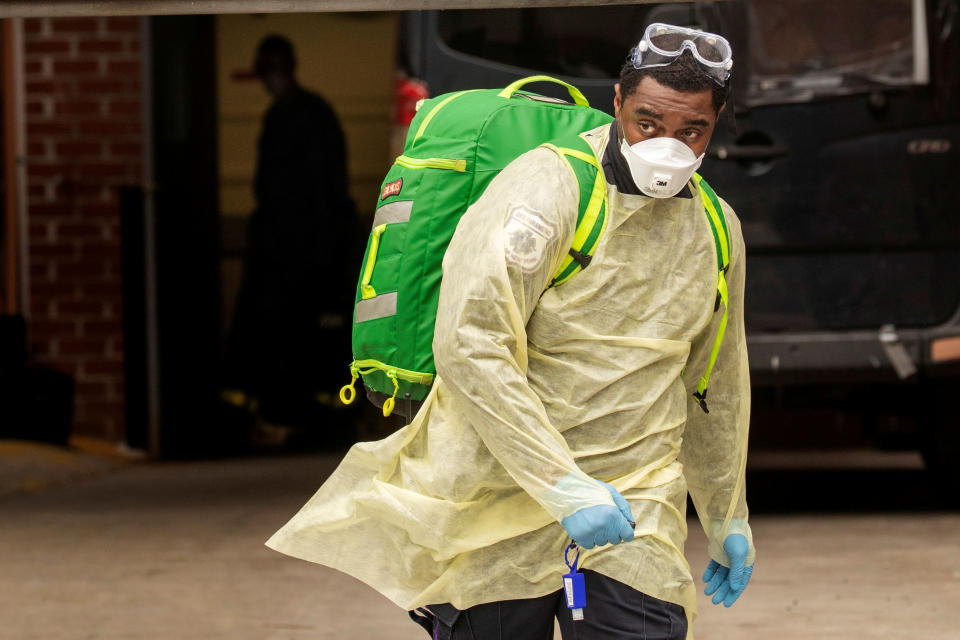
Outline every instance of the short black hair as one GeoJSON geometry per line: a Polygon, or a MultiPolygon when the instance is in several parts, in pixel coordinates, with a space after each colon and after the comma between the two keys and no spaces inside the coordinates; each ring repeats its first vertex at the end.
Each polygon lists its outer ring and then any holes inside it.
{"type": "Polygon", "coordinates": [[[271,71],[278,71],[286,73],[292,73],[296,66],[296,60],[293,45],[286,37],[272,33],[261,40],[258,46],[255,63],[255,69],[258,75],[271,71]]]}
{"type": "Polygon", "coordinates": [[[717,116],[726,101],[731,80],[728,78],[724,86],[720,86],[709,76],[704,73],[690,51],[685,50],[676,60],[665,66],[636,69],[629,59],[621,68],[619,78],[621,98],[625,99],[634,92],[644,77],[650,77],[665,86],[680,92],[689,93],[697,93],[707,90],[711,91],[713,108],[717,116]]]}

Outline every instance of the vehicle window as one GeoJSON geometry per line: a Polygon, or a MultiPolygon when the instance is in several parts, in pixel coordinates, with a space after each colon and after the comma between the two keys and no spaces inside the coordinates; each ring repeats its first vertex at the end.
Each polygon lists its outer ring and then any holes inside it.
{"type": "Polygon", "coordinates": [[[748,101],[752,104],[808,101],[821,96],[841,95],[886,87],[899,87],[926,83],[928,79],[926,30],[922,0],[854,0],[843,2],[832,0],[787,0],[776,2],[765,0],[746,0],[746,13],[749,44],[748,53],[750,71],[748,101]]]}
{"type": "Polygon", "coordinates": [[[614,78],[625,60],[629,43],[638,42],[650,18],[669,10],[672,19],[684,18],[683,23],[693,20],[694,10],[692,5],[666,6],[644,4],[634,6],[586,7],[444,11],[439,14],[439,33],[444,43],[453,50],[488,60],[547,73],[586,78],[614,78]]]}

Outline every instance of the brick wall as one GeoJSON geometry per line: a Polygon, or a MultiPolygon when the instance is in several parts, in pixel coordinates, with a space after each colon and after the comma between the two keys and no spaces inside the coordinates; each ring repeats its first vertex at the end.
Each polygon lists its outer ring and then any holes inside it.
{"type": "Polygon", "coordinates": [[[124,439],[124,392],[121,287],[119,185],[142,183],[141,148],[142,137],[139,18],[87,18],[29,19],[24,22],[24,46],[31,317],[30,341],[33,360],[71,374],[76,382],[74,434],[116,441],[124,439]]]}

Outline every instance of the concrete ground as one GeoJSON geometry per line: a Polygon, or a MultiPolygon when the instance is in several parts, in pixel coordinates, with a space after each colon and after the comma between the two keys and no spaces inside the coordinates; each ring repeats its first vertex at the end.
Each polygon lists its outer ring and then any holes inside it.
{"type": "MultiPolygon", "coordinates": [[[[103,639],[371,639],[422,640],[427,636],[390,602],[351,577],[267,550],[262,543],[306,500],[336,464],[341,454],[258,457],[196,462],[136,463],[87,458],[77,473],[54,470],[50,479],[3,492],[12,477],[10,449],[0,445],[0,513],[0,638],[12,640],[103,639]]],[[[805,463],[782,457],[756,456],[748,479],[759,555],[754,577],[742,599],[730,611],[713,606],[702,596],[695,631],[700,640],[902,638],[939,640],[960,637],[960,513],[939,510],[914,459],[907,456],[847,456],[873,463],[823,469],[825,456],[815,456],[805,463]]],[[[693,520],[687,554],[696,575],[706,564],[704,540],[693,520]]],[[[34,456],[34,473],[50,464],[46,450],[34,456]]]]}

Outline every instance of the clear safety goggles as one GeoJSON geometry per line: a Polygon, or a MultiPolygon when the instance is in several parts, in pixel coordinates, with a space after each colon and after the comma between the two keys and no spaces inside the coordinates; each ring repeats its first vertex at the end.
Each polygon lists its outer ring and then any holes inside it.
{"type": "Polygon", "coordinates": [[[641,69],[668,65],[677,59],[685,50],[689,50],[700,65],[702,70],[718,84],[723,86],[729,77],[733,64],[730,43],[724,38],[715,34],[662,23],[654,23],[648,26],[641,41],[630,51],[630,59],[635,69],[641,69]]]}

